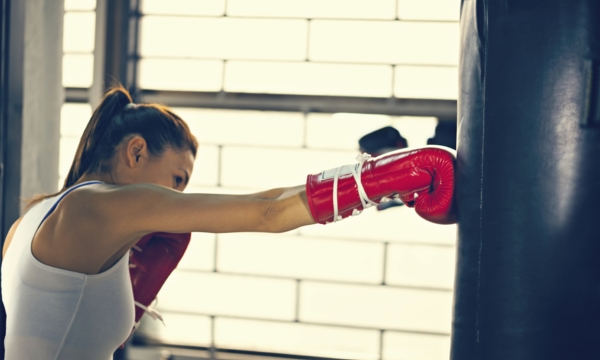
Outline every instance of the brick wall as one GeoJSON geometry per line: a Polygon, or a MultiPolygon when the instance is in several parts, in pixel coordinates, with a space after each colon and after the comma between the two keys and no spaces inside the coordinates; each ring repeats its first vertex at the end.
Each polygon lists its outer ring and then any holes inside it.
{"type": "MultiPolygon", "coordinates": [[[[420,219],[411,209],[393,208],[384,212],[371,211],[329,226],[315,225],[280,234],[194,234],[189,250],[159,296],[158,308],[163,312],[167,326],[147,321],[141,330],[168,343],[350,359],[448,359],[456,227],[432,225],[420,219]]],[[[139,80],[141,87],[151,89],[383,97],[455,99],[457,95],[458,25],[458,1],[442,0],[176,0],[145,0],[142,4],[139,80]]],[[[176,108],[202,143],[188,192],[245,193],[275,187],[303,184],[306,175],[355,161],[358,137],[388,124],[397,127],[412,146],[422,146],[433,133],[437,119],[360,114],[327,114],[176,108]]],[[[63,111],[60,175],[65,176],[79,137],[92,110],[87,104],[64,104],[63,111]]]]}

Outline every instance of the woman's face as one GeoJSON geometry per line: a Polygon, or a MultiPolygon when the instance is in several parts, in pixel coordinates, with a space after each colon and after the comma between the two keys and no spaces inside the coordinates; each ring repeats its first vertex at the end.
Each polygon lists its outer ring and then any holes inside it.
{"type": "Polygon", "coordinates": [[[191,150],[177,151],[168,147],[160,157],[151,156],[148,152],[145,140],[139,136],[135,136],[123,143],[121,148],[118,152],[117,163],[111,172],[112,177],[118,185],[123,185],[139,183],[150,183],[165,186],[182,192],[186,187],[192,174],[194,163],[194,157],[191,150]]]}
{"type": "Polygon", "coordinates": [[[144,170],[136,180],[136,182],[152,183],[172,188],[179,191],[183,191],[187,186],[193,170],[194,158],[190,150],[179,152],[169,148],[159,157],[152,157],[145,164],[144,170]]]}

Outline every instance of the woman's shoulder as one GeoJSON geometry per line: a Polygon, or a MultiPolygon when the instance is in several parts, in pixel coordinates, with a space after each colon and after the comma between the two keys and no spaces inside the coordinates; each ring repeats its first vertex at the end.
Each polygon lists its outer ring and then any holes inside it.
{"type": "Polygon", "coordinates": [[[103,204],[106,191],[115,186],[101,183],[75,188],[77,185],[62,193],[52,206],[55,209],[48,213],[47,217],[40,226],[32,241],[32,254],[41,262],[52,267],[89,274],[96,273],[101,267],[120,247],[116,245],[114,239],[116,234],[114,227],[102,213],[102,206],[97,206],[98,202],[103,204]]]}

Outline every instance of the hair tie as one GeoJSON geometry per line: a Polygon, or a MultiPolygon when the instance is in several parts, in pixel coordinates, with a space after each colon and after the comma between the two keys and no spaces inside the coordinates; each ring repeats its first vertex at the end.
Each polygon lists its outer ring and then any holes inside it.
{"type": "Polygon", "coordinates": [[[137,104],[133,103],[128,103],[124,108],[125,110],[137,107],[137,104]]]}

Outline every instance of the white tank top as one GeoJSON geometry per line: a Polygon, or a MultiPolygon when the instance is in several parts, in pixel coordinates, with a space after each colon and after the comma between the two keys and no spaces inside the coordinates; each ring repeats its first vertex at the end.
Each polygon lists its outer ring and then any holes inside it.
{"type": "Polygon", "coordinates": [[[61,194],[38,203],[27,212],[18,226],[2,263],[2,295],[7,317],[5,344],[5,359],[14,360],[64,360],[68,359],[111,360],[113,352],[127,339],[134,325],[134,303],[127,254],[120,259],[109,269],[99,274],[90,275],[52,267],[39,262],[31,253],[31,243],[38,228],[65,195],[79,187],[100,182],[86,182],[73,187],[61,194]]]}

